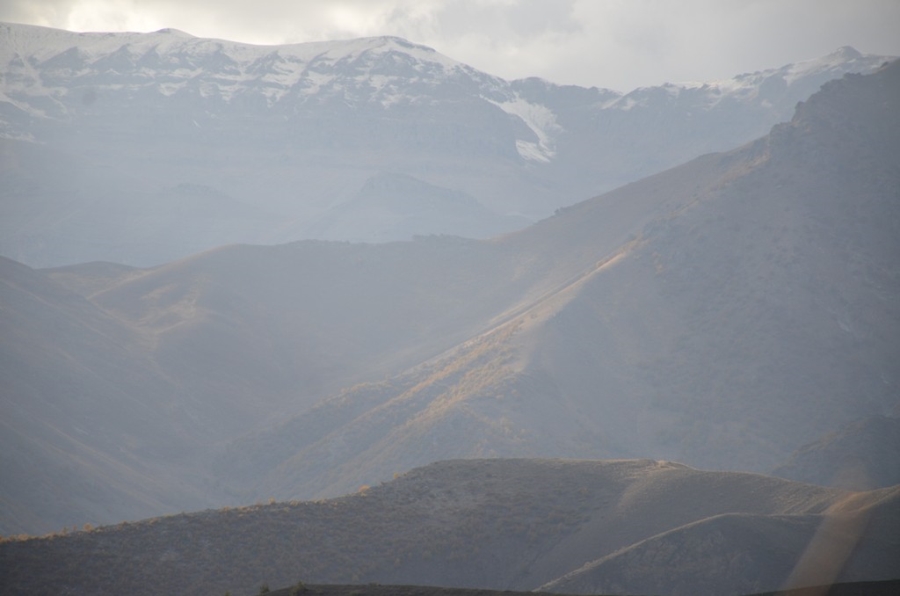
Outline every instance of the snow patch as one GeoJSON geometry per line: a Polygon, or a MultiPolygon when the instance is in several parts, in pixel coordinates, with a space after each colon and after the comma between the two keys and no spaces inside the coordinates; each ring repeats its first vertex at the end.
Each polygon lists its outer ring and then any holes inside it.
{"type": "Polygon", "coordinates": [[[517,140],[517,150],[524,159],[543,162],[549,162],[555,155],[555,135],[563,130],[557,123],[556,116],[552,110],[545,106],[528,102],[516,94],[515,99],[503,102],[499,102],[487,98],[483,98],[509,114],[518,117],[537,135],[538,142],[517,140]]]}
{"type": "Polygon", "coordinates": [[[527,160],[536,161],[547,163],[550,161],[550,157],[546,153],[538,143],[521,140],[516,140],[516,149],[520,156],[527,160]]]}
{"type": "Polygon", "coordinates": [[[835,69],[841,68],[849,62],[851,63],[863,57],[863,56],[852,47],[846,46],[822,58],[798,62],[780,69],[784,72],[784,79],[789,85],[798,79],[835,69]]]}

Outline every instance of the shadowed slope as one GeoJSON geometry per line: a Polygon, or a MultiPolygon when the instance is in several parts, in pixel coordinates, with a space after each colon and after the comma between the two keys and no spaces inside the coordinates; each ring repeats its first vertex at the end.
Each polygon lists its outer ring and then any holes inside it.
{"type": "Polygon", "coordinates": [[[191,455],[202,441],[208,441],[209,425],[196,422],[211,412],[194,402],[154,366],[143,338],[78,295],[24,266],[0,257],[0,377],[1,437],[0,525],[5,532],[55,531],[70,523],[140,517],[209,504],[202,496],[191,455]]]}

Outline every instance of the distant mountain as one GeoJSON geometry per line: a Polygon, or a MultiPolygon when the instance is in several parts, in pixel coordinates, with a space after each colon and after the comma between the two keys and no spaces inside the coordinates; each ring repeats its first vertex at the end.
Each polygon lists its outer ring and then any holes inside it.
{"type": "Polygon", "coordinates": [[[6,571],[0,578],[0,591],[25,595],[67,590],[95,594],[133,594],[250,593],[266,582],[272,587],[306,583],[390,583],[529,590],[541,587],[580,593],[646,593],[644,586],[659,594],[736,594],[790,587],[849,581],[897,579],[896,556],[900,551],[900,491],[896,488],[857,494],[750,474],[703,472],[665,461],[470,460],[442,462],[412,471],[382,485],[361,488],[355,495],[327,501],[278,503],[166,517],[64,535],[0,543],[0,561],[6,571]],[[811,557],[810,548],[832,548],[828,565],[811,557]],[[856,532],[830,535],[836,524],[856,532]],[[611,571],[599,574],[596,560],[611,571]],[[798,579],[810,565],[815,572],[798,579]],[[649,583],[669,577],[670,583],[649,583]]]}
{"type": "Polygon", "coordinates": [[[307,238],[382,241],[435,233],[487,238],[551,214],[554,210],[709,152],[729,149],[764,134],[825,82],[849,72],[871,72],[887,59],[844,48],[824,58],[715,82],[643,88],[625,94],[605,89],[559,86],[536,78],[508,82],[449,59],[428,48],[390,37],[279,46],[258,46],[198,38],[170,29],[149,33],[74,33],[26,25],[0,24],[0,131],[3,160],[0,177],[0,253],[35,267],[101,260],[141,266],[155,265],[223,244],[284,242],[307,238]],[[385,187],[375,201],[370,186],[385,177],[408,182],[385,187]]]}
{"type": "Polygon", "coordinates": [[[455,235],[471,238],[483,238],[499,232],[509,232],[525,227],[531,222],[523,216],[500,216],[486,208],[467,194],[431,185],[406,175],[381,173],[372,176],[352,198],[306,224],[303,231],[286,230],[286,234],[331,240],[342,240],[354,242],[379,242],[409,240],[410,230],[416,230],[419,235],[455,235]]]}
{"type": "Polygon", "coordinates": [[[800,448],[794,452],[786,463],[774,469],[773,475],[799,481],[854,490],[866,490],[900,484],[900,418],[874,416],[850,424],[800,448]]]}

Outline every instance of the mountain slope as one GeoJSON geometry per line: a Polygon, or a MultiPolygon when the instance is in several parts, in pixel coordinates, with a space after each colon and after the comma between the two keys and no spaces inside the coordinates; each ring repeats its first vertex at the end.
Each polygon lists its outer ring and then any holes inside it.
{"type": "Polygon", "coordinates": [[[792,123],[778,127],[768,137],[728,154],[712,155],[580,205],[493,244],[514,251],[524,271],[548,271],[468,341],[388,381],[352,388],[269,432],[236,441],[221,459],[221,477],[240,480],[248,498],[269,495],[284,498],[331,496],[390,477],[396,471],[448,457],[518,456],[605,457],[663,456],[706,467],[763,471],[773,468],[799,446],[864,414],[885,414],[897,406],[895,363],[900,356],[900,288],[895,263],[899,218],[897,145],[900,129],[894,104],[900,82],[896,63],[874,75],[832,83],[801,107],[792,123]]]}
{"type": "Polygon", "coordinates": [[[892,417],[876,416],[853,422],[813,442],[803,446],[793,453],[788,461],[773,470],[773,475],[799,481],[854,490],[864,490],[900,484],[900,420],[892,417]]]}
{"type": "Polygon", "coordinates": [[[5,139],[1,216],[2,253],[33,266],[54,266],[101,259],[146,267],[233,242],[274,243],[315,237],[359,239],[358,198],[376,178],[387,174],[420,182],[395,186],[368,220],[367,240],[403,239],[434,232],[487,238],[551,214],[556,209],[711,151],[726,150],[763,134],[826,81],[848,72],[870,72],[886,59],[845,48],[820,59],[716,82],[637,89],[630,93],[556,85],[540,80],[506,81],[468,67],[423,46],[389,37],[278,46],[258,46],[198,38],[173,30],[144,33],[74,33],[24,25],[0,24],[0,135],[5,139]],[[435,195],[472,198],[479,208],[452,207],[453,217],[437,227],[428,205],[435,195]],[[79,166],[74,176],[60,171],[46,162],[73,161],[79,166]],[[424,216],[396,219],[396,204],[424,216]],[[184,187],[205,189],[204,197],[172,190],[184,187]]]}
{"type": "Polygon", "coordinates": [[[434,186],[405,175],[381,173],[369,178],[355,196],[316,219],[299,235],[316,239],[345,240],[353,242],[379,242],[409,240],[409,230],[416,230],[419,235],[450,234],[470,238],[488,237],[495,233],[508,232],[524,227],[531,222],[522,216],[501,216],[491,211],[466,194],[434,186]]]}
{"type": "MultiPolygon", "coordinates": [[[[807,543],[802,540],[784,544],[773,554],[764,548],[799,525],[811,528],[831,517],[825,513],[845,500],[849,493],[749,474],[703,472],[668,462],[640,461],[478,460],[442,462],[411,472],[381,486],[366,489],[353,496],[327,501],[283,503],[168,517],[61,536],[0,544],[0,558],[9,572],[1,579],[3,591],[25,594],[50,592],[62,586],[98,594],[115,592],[180,594],[229,590],[249,592],[265,582],[273,586],[304,582],[327,583],[368,582],[532,590],[597,558],[676,529],[698,527],[710,538],[716,532],[740,540],[726,528],[714,528],[723,514],[741,514],[761,540],[741,546],[750,557],[770,557],[788,571],[799,560],[807,543]]],[[[888,554],[897,550],[897,490],[861,494],[848,512],[878,503],[870,517],[876,530],[865,534],[863,540],[887,540],[888,554]]],[[[888,576],[896,569],[881,555],[861,551],[857,571],[845,575],[851,581],[888,576]]],[[[716,565],[694,575],[693,586],[702,588],[705,576],[738,579],[746,570],[716,565]]],[[[765,571],[747,575],[763,589],[777,589],[780,579],[765,571]]],[[[694,569],[716,559],[703,552],[694,569]]],[[[659,574],[678,572],[661,564],[659,574]]]]}
{"type": "Polygon", "coordinates": [[[1,526],[4,533],[56,531],[75,522],[136,518],[209,505],[193,460],[199,444],[208,441],[214,405],[200,406],[156,369],[140,337],[82,297],[22,265],[0,258],[0,364],[2,420],[0,424],[1,526]]]}

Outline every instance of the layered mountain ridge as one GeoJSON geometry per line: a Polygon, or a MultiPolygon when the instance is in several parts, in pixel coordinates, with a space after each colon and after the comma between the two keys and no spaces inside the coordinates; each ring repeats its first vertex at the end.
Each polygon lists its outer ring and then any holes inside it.
{"type": "Polygon", "coordinates": [[[489,321],[483,332],[451,350],[384,383],[362,385],[327,400],[263,438],[236,441],[221,460],[228,478],[241,478],[258,493],[284,498],[329,496],[389,477],[395,471],[444,457],[536,455],[591,458],[657,456],[709,468],[769,471],[801,445],[862,416],[896,412],[897,305],[897,278],[893,274],[898,214],[896,154],[878,141],[894,138],[898,123],[890,101],[874,100],[896,94],[896,63],[873,78],[835,82],[798,109],[795,119],[760,141],[726,154],[711,155],[575,207],[494,244],[510,246],[539,282],[489,321]],[[239,464],[255,462],[247,477],[239,464]],[[855,157],[847,153],[858,142],[863,143],[855,157]]]}
{"type": "Polygon", "coordinates": [[[773,124],[788,119],[796,102],[807,98],[824,82],[849,72],[870,72],[887,59],[844,48],[825,58],[716,82],[637,89],[629,93],[554,84],[538,79],[505,81],[396,37],[262,47],[195,37],[179,32],[79,34],[25,25],[3,24],[0,46],[0,132],[4,165],[0,253],[35,267],[101,260],[148,267],[233,241],[265,244],[309,238],[363,241],[409,240],[413,235],[446,234],[483,238],[521,228],[563,207],[708,152],[725,150],[764,134],[773,124]],[[386,177],[416,182],[394,186],[389,197],[371,195],[365,190],[386,177]]]}
{"type": "Polygon", "coordinates": [[[205,506],[339,496],[436,460],[473,457],[662,458],[704,468],[769,472],[799,448],[860,418],[897,413],[896,363],[900,357],[900,288],[896,271],[898,212],[900,64],[894,62],[873,74],[832,81],[767,136],[728,153],[711,154],[564,210],[520,232],[485,241],[436,236],[382,244],[306,241],[274,246],[229,245],[152,269],[95,263],[39,271],[4,259],[2,311],[3,341],[3,390],[5,474],[17,481],[2,484],[3,533],[54,531],[74,523],[107,523],[205,506]]]}

